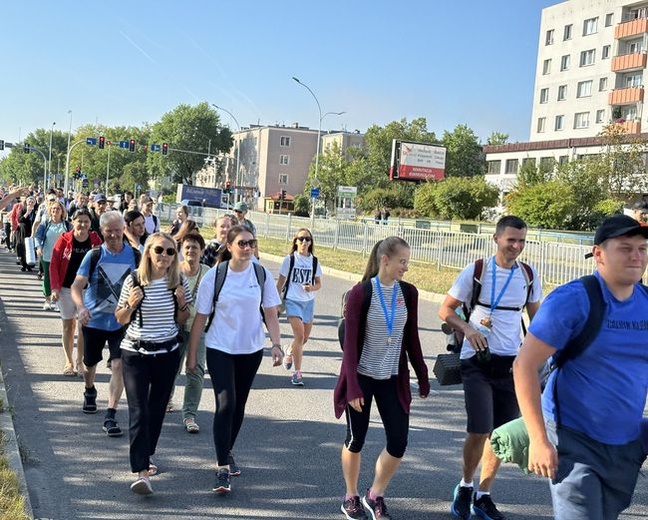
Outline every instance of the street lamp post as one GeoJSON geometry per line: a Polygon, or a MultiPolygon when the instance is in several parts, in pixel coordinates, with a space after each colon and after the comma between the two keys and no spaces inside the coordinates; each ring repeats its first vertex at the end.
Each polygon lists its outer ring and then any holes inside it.
{"type": "Polygon", "coordinates": [[[67,146],[66,161],[65,169],[64,192],[64,197],[67,197],[68,193],[68,177],[67,173],[69,168],[69,160],[70,156],[69,154],[71,137],[72,121],[72,111],[71,109],[67,111],[70,116],[69,129],[67,146]]]}
{"type": "MultiPolygon", "coordinates": [[[[51,170],[52,166],[51,162],[52,156],[52,139],[54,127],[56,123],[57,122],[53,122],[51,127],[49,143],[49,157],[48,161],[49,167],[48,172],[48,176],[47,176],[51,184],[51,170]]],[[[44,189],[47,189],[47,185],[44,185],[44,189]]]]}
{"type": "MultiPolygon", "coordinates": [[[[235,202],[238,202],[239,190],[240,183],[239,179],[240,169],[240,149],[241,145],[240,138],[241,137],[239,134],[239,141],[237,145],[236,154],[236,169],[237,167],[235,178],[235,202]]],[[[217,109],[226,112],[233,119],[236,124],[238,133],[240,134],[240,126],[238,121],[234,115],[228,110],[213,103],[212,102],[212,106],[217,109]]]]}

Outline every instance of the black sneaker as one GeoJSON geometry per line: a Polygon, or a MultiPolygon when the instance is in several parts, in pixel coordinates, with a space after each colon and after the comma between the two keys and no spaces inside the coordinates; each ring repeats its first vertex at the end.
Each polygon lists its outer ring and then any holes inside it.
{"type": "Polygon", "coordinates": [[[374,501],[369,496],[369,489],[362,499],[362,503],[369,512],[371,516],[372,520],[379,520],[381,519],[390,520],[391,516],[388,514],[386,505],[382,496],[378,496],[374,501]]]}
{"type": "Polygon", "coordinates": [[[229,471],[226,467],[222,467],[217,470],[216,476],[216,481],[215,485],[212,490],[214,492],[220,494],[224,494],[230,492],[231,488],[229,471]]]}
{"type": "Polygon", "coordinates": [[[241,474],[241,470],[234,460],[233,456],[230,451],[228,458],[227,463],[229,466],[229,475],[232,476],[240,476],[241,474]]]}
{"type": "Polygon", "coordinates": [[[365,520],[368,518],[361,504],[359,496],[355,496],[344,501],[341,506],[341,510],[345,516],[349,520],[365,520]]]}
{"type": "Polygon", "coordinates": [[[114,417],[105,417],[104,422],[102,429],[109,437],[118,437],[123,435],[123,431],[122,431],[114,417]]]}
{"type": "Polygon", "coordinates": [[[469,520],[471,515],[471,507],[473,492],[473,487],[464,487],[457,485],[454,490],[453,499],[450,510],[452,515],[463,520],[469,520]]]}
{"type": "Polygon", "coordinates": [[[84,399],[82,411],[87,414],[92,414],[97,413],[97,404],[96,406],[97,391],[94,386],[90,389],[86,389],[84,392],[84,399]]]}
{"type": "Polygon", "coordinates": [[[503,514],[499,512],[490,495],[486,494],[477,500],[475,496],[472,507],[472,513],[478,517],[488,520],[506,520],[506,518],[503,514]]]}

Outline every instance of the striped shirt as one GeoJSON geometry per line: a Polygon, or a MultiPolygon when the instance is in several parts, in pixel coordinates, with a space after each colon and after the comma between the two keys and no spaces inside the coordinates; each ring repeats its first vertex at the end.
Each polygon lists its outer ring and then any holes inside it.
{"type": "Polygon", "coordinates": [[[367,317],[367,323],[362,352],[358,366],[358,373],[379,380],[385,380],[398,374],[399,363],[404,330],[408,315],[407,309],[401,288],[397,281],[392,287],[381,286],[382,292],[388,315],[391,315],[392,292],[396,289],[396,307],[392,332],[391,340],[388,344],[387,320],[384,313],[376,287],[376,280],[372,280],[373,287],[371,301],[367,317]]]}
{"type": "MultiPolygon", "coordinates": [[[[133,320],[127,328],[125,336],[121,344],[121,349],[137,352],[133,340],[140,340],[155,343],[163,343],[177,338],[180,328],[175,321],[175,306],[173,293],[167,286],[167,278],[153,280],[150,284],[142,288],[144,297],[137,310],[133,312],[133,320]],[[142,316],[142,327],[140,327],[139,314],[141,310],[142,316]]],[[[124,307],[134,283],[130,275],[124,282],[118,305],[118,307],[124,307]]],[[[182,283],[185,293],[185,300],[189,305],[192,301],[191,292],[187,281],[183,276],[182,283]]],[[[143,354],[152,354],[167,353],[166,349],[151,351],[138,350],[143,354]]],[[[176,346],[170,350],[175,350],[176,346]]]]}

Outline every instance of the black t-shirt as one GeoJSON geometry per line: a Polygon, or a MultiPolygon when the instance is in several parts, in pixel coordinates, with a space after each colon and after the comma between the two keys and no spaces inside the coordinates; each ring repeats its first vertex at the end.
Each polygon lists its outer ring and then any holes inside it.
{"type": "Polygon", "coordinates": [[[71,256],[62,286],[69,289],[76,278],[77,272],[84,257],[89,250],[92,249],[90,237],[84,242],[80,242],[73,237],[73,242],[71,256]]]}

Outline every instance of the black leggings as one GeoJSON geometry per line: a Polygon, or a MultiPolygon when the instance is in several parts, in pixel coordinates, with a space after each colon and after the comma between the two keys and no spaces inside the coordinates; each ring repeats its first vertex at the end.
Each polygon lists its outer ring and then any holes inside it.
{"type": "Polygon", "coordinates": [[[372,401],[375,397],[376,404],[384,426],[387,443],[386,450],[393,457],[402,458],[407,448],[409,424],[409,416],[403,409],[398,397],[397,378],[393,376],[387,380],[377,380],[358,373],[359,384],[363,392],[364,404],[361,412],[357,412],[350,405],[346,406],[347,433],[345,444],[348,450],[354,453],[358,453],[362,450],[365,440],[369,425],[372,401]]]}
{"type": "Polygon", "coordinates": [[[242,424],[247,400],[254,379],[263,357],[263,350],[250,354],[233,355],[211,348],[206,348],[206,355],[207,366],[210,375],[215,396],[216,408],[213,423],[213,435],[218,465],[222,466],[227,464],[228,456],[234,445],[242,424]]]}

